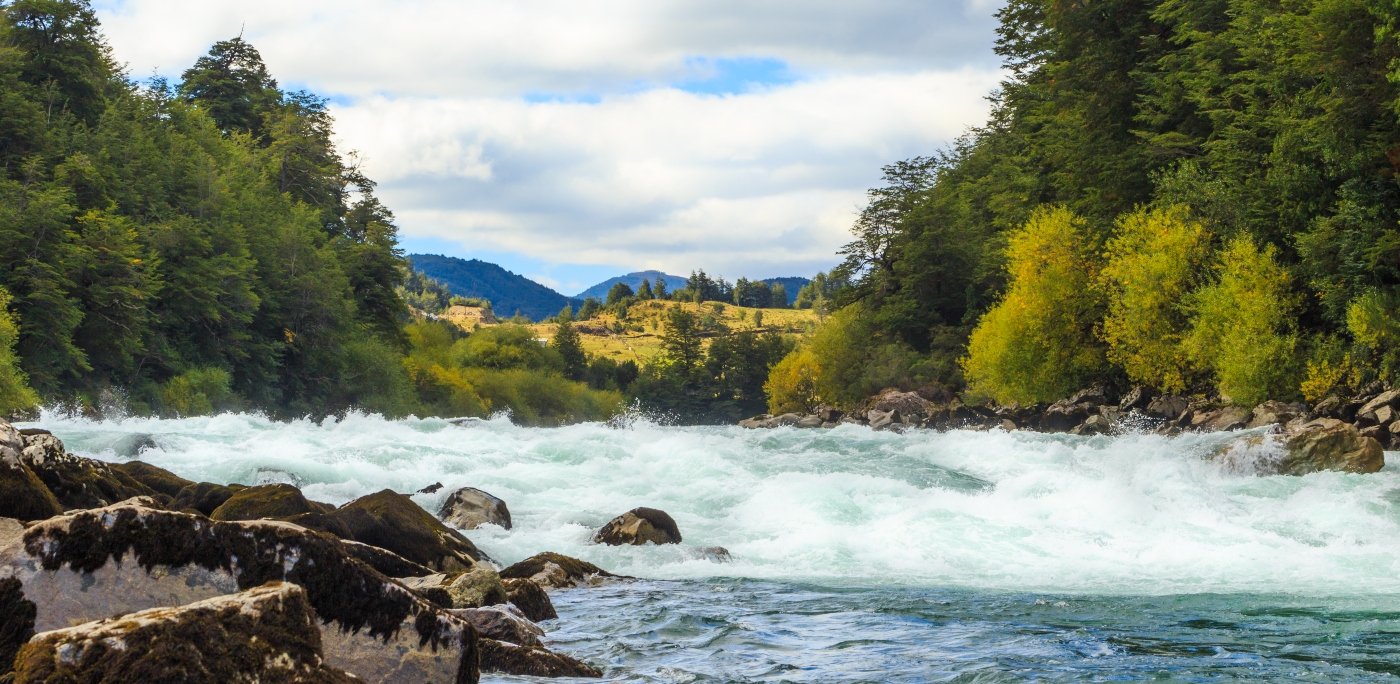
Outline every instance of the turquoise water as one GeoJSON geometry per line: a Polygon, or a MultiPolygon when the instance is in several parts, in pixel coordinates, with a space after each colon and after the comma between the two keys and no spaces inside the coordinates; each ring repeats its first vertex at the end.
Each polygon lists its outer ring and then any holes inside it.
{"type": "Polygon", "coordinates": [[[320,425],[229,414],[209,418],[91,422],[46,416],[42,422],[80,455],[125,461],[135,435],[149,435],[157,446],[140,457],[190,479],[224,482],[293,482],[312,498],[338,504],[385,487],[408,493],[440,480],[443,491],[413,498],[430,511],[455,487],[475,485],[508,501],[516,527],[477,529],[466,534],[502,565],[550,549],[646,580],[553,593],[561,618],[546,626],[556,647],[604,668],[610,680],[646,682],[827,681],[1394,681],[1400,661],[1400,469],[1365,476],[1323,472],[1303,477],[1255,477],[1238,459],[1227,467],[1208,459],[1231,435],[1078,437],[999,432],[875,433],[855,425],[820,431],[664,427],[640,420],[620,427],[593,424],[554,429],[519,428],[501,418],[461,428],[439,420],[390,421],[358,415],[320,425]],[[615,548],[588,544],[590,533],[617,514],[642,504],[667,510],[686,538],[680,546],[615,548]],[[714,545],[729,549],[728,563],[701,552],[714,545]]]}

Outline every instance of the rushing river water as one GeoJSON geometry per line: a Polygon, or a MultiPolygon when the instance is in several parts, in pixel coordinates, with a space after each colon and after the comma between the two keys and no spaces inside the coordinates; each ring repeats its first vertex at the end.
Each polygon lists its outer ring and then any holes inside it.
{"type": "Polygon", "coordinates": [[[140,458],[190,479],[227,483],[292,482],[313,499],[339,504],[386,487],[406,494],[440,481],[443,491],[413,498],[431,512],[457,486],[477,486],[508,501],[515,528],[481,528],[466,535],[503,565],[549,549],[645,580],[552,593],[561,618],[546,625],[554,646],[605,670],[607,681],[684,682],[1356,681],[1395,681],[1400,674],[1400,467],[1369,475],[1320,473],[1298,478],[1236,475],[1205,458],[1232,435],[1077,437],[1014,432],[877,433],[855,425],[823,430],[664,427],[641,421],[620,429],[597,424],[551,429],[519,428],[502,418],[461,428],[439,420],[390,421],[358,415],[341,421],[276,423],[255,416],[223,415],[208,418],[95,422],[47,417],[33,425],[51,429],[77,454],[124,461],[142,434],[155,442],[140,458]],[[593,529],[636,505],[661,508],[675,517],[686,540],[680,546],[615,548],[588,544],[593,529]],[[713,545],[729,549],[727,563],[700,551],[713,545]]]}

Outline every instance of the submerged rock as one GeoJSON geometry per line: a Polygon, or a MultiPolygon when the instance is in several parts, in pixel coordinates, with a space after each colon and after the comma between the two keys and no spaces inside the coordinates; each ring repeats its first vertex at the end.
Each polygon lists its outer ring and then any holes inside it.
{"type": "Polygon", "coordinates": [[[37,606],[35,630],[51,630],[120,613],[185,604],[252,588],[273,580],[292,582],[306,588],[306,597],[325,626],[323,640],[327,663],[373,682],[455,681],[475,671],[475,631],[468,623],[449,615],[401,585],[348,555],[342,542],[287,523],[272,521],[215,522],[198,515],[162,511],[128,503],[99,509],[80,511],[43,521],[18,534],[0,532],[0,576],[19,579],[26,597],[37,606]]]}
{"type": "Polygon", "coordinates": [[[488,523],[500,526],[505,529],[511,529],[512,525],[510,513],[504,501],[484,491],[475,488],[465,487],[455,491],[447,497],[438,514],[443,521],[460,529],[471,530],[488,523]]]}
{"type": "Polygon", "coordinates": [[[536,622],[558,618],[558,616],[546,591],[537,583],[531,579],[519,578],[503,578],[502,582],[507,592],[508,602],[517,608],[529,619],[536,622]]]}
{"type": "Polygon", "coordinates": [[[267,484],[240,489],[210,514],[211,519],[223,521],[271,519],[281,519],[308,513],[325,513],[335,510],[333,506],[309,501],[298,488],[287,484],[267,484]]]}
{"type": "Polygon", "coordinates": [[[666,512],[656,509],[639,507],[621,515],[609,522],[594,535],[592,542],[614,546],[629,545],[643,545],[649,542],[659,545],[680,543],[682,538],[675,521],[666,512]]]}
{"type": "Polygon", "coordinates": [[[481,670],[487,672],[496,672],[521,676],[548,677],[580,677],[599,678],[602,673],[579,660],[538,647],[521,646],[491,639],[479,639],[481,670]]]}
{"type": "Polygon", "coordinates": [[[590,563],[552,552],[544,552],[523,560],[500,571],[499,576],[504,579],[530,579],[545,589],[585,586],[601,578],[612,578],[616,576],[590,563]]]}
{"type": "Polygon", "coordinates": [[[119,471],[155,491],[172,498],[186,487],[196,483],[177,476],[169,471],[140,461],[130,462],[112,465],[113,469],[119,471]]]}
{"type": "Polygon", "coordinates": [[[273,581],[264,586],[179,607],[156,608],[40,634],[24,647],[15,665],[18,681],[39,683],[98,682],[176,682],[219,684],[237,681],[334,684],[358,681],[341,670],[325,663],[316,613],[306,600],[306,591],[294,584],[273,581]]]}
{"type": "Polygon", "coordinates": [[[347,526],[357,541],[387,549],[411,561],[441,572],[460,572],[472,569],[478,562],[489,559],[473,543],[457,531],[446,526],[407,497],[387,489],[351,502],[335,511],[334,515],[347,526]]]}

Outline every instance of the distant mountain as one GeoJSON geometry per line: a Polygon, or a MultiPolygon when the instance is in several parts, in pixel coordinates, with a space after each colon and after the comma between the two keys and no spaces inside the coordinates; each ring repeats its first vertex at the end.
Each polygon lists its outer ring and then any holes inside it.
{"type": "Polygon", "coordinates": [[[407,256],[415,269],[445,285],[454,295],[484,298],[492,302],[494,313],[503,318],[512,316],[517,310],[530,319],[537,321],[557,315],[567,304],[577,308],[582,302],[567,297],[545,286],[506,270],[497,265],[474,259],[468,260],[438,255],[415,254],[407,256]]]}
{"type": "Polygon", "coordinates": [[[658,278],[664,278],[668,292],[684,288],[688,278],[666,274],[660,271],[648,270],[611,278],[588,288],[574,297],[581,300],[591,297],[595,297],[601,300],[605,300],[608,292],[616,283],[623,282],[628,284],[635,293],[644,279],[650,281],[654,286],[658,278]]]}
{"type": "Polygon", "coordinates": [[[787,292],[788,303],[790,306],[794,303],[801,288],[810,283],[810,279],[801,277],[780,277],[776,278],[765,279],[762,281],[772,286],[775,284],[782,284],[787,292]]]}

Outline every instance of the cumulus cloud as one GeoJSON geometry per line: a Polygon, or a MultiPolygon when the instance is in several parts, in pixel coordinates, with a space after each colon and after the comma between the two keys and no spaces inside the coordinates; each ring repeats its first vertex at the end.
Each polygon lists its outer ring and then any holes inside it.
{"type": "MultiPolygon", "coordinates": [[[[228,1],[123,0],[97,3],[110,41],[136,77],[155,71],[175,77],[214,41],[244,31],[282,83],[331,96],[342,146],[364,152],[366,172],[381,182],[381,195],[398,214],[408,246],[419,240],[460,246],[460,253],[518,254],[531,264],[596,264],[686,272],[698,266],[733,277],[805,274],[830,266],[864,194],[885,163],[936,150],[986,117],[986,96],[1000,77],[990,47],[995,6],[988,0],[893,0],[857,3],[829,0],[796,2],[627,0],[581,3],[558,0],[228,1]]],[[[568,289],[576,284],[564,275],[533,273],[568,289]]]]}

